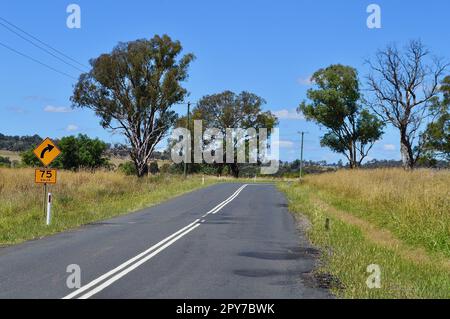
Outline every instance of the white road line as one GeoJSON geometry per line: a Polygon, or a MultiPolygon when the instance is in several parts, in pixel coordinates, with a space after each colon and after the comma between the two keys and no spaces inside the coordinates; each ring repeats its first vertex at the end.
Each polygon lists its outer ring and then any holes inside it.
{"type": "MultiPolygon", "coordinates": [[[[112,276],[114,276],[102,284],[81,296],[79,299],[86,299],[101,291],[113,283],[155,256],[162,251],[195,229],[200,225],[200,220],[198,219],[192,223],[183,228],[136,256],[132,258],[115,268],[66,296],[62,299],[71,299],[79,295],[93,287],[99,284],[103,281],[112,276]],[[120,271],[117,275],[116,273],[120,271]]],[[[206,213],[202,218],[206,217],[210,214],[215,214],[237,197],[244,188],[249,185],[246,184],[241,187],[227,199],[206,213]]]]}
{"type": "Polygon", "coordinates": [[[104,280],[113,275],[117,272],[121,270],[156,249],[168,241],[195,225],[199,220],[197,220],[161,241],[151,247],[145,251],[134,257],[125,262],[117,267],[101,276],[63,298],[64,299],[71,299],[80,294],[104,280]]]}
{"type": "Polygon", "coordinates": [[[165,249],[201,225],[197,224],[183,233],[171,240],[167,243],[146,257],[135,263],[131,266],[125,269],[105,282],[99,286],[93,289],[87,293],[77,299],[87,299],[101,291],[115,282],[124,276],[152,258],[165,249]]]}
{"type": "Polygon", "coordinates": [[[246,185],[241,186],[237,191],[226,200],[215,207],[203,215],[202,218],[203,218],[211,214],[214,214],[221,210],[221,209],[235,198],[237,197],[244,188],[248,186],[248,184],[244,184],[246,185]]]}

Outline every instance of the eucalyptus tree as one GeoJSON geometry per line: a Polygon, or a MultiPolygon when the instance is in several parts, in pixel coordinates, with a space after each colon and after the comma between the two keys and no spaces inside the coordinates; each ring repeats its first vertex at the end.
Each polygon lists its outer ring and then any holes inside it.
{"type": "Polygon", "coordinates": [[[168,35],[156,36],[148,40],[144,39],[119,44],[109,53],[103,54],[90,61],[91,71],[81,75],[72,95],[73,107],[90,108],[101,120],[101,125],[105,128],[123,133],[131,145],[130,155],[136,167],[137,174],[140,178],[148,173],[148,162],[156,146],[178,119],[171,107],[175,104],[182,102],[187,94],[187,90],[181,84],[188,78],[188,67],[194,58],[193,54],[180,55],[182,51],[182,47],[179,41],[173,41],[168,35]]]}

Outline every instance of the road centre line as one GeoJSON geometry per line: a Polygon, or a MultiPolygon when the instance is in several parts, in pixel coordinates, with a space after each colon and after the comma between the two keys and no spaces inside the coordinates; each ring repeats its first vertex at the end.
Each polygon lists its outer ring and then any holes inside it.
{"type": "Polygon", "coordinates": [[[197,223],[192,227],[168,242],[153,252],[149,255],[130,266],[130,267],[126,268],[119,273],[108,280],[99,286],[91,290],[77,299],[87,299],[101,291],[115,282],[127,274],[140,266],[177,241],[201,225],[197,223]]]}
{"type": "MultiPolygon", "coordinates": [[[[80,299],[87,299],[101,291],[127,274],[155,256],[195,229],[200,226],[200,219],[198,219],[174,233],[148,249],[94,280],[63,298],[64,299],[71,299],[85,292],[91,288],[93,289],[77,298],[80,299]],[[95,288],[92,288],[102,282],[104,283],[95,288]]],[[[202,219],[210,214],[215,214],[218,212],[229,203],[234,200],[247,185],[247,183],[238,189],[235,193],[202,216],[202,219]]]]}
{"type": "Polygon", "coordinates": [[[248,186],[248,184],[244,184],[246,185],[241,186],[237,191],[226,200],[215,207],[202,216],[202,218],[203,218],[211,214],[214,214],[221,210],[222,208],[237,197],[244,188],[248,186]]]}
{"type": "Polygon", "coordinates": [[[88,284],[78,289],[72,293],[62,299],[71,299],[77,295],[78,295],[99,283],[104,280],[113,275],[119,271],[153,251],[165,243],[178,235],[183,232],[192,227],[199,222],[199,218],[197,220],[164,239],[158,243],[154,245],[145,251],[134,257],[108,272],[103,275],[92,281],[88,284]]]}

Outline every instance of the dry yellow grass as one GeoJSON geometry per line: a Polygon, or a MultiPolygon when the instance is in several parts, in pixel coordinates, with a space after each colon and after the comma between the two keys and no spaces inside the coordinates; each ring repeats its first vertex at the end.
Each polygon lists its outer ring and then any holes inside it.
{"type": "Polygon", "coordinates": [[[332,274],[343,284],[332,289],[338,297],[359,298],[450,298],[450,171],[417,170],[409,172],[399,169],[380,169],[378,170],[356,170],[307,176],[302,183],[279,183],[279,188],[287,194],[290,211],[306,215],[312,224],[307,233],[312,242],[323,249],[323,262],[318,272],[332,274]],[[380,265],[382,285],[379,289],[371,289],[365,284],[368,276],[367,266],[373,264],[380,265]],[[325,228],[326,220],[330,221],[331,227],[325,228]]]}
{"type": "Polygon", "coordinates": [[[421,246],[431,251],[441,252],[450,258],[450,171],[417,170],[410,172],[399,169],[381,169],[377,170],[361,170],[353,171],[341,170],[337,172],[307,177],[306,183],[323,194],[328,201],[337,207],[352,213],[369,221],[380,227],[388,229],[405,241],[416,246],[421,246]]]}
{"type": "MultiPolygon", "coordinates": [[[[34,183],[34,169],[12,169],[0,168],[0,244],[9,244],[36,238],[98,220],[125,213],[159,203],[170,198],[203,186],[201,177],[192,176],[187,179],[163,175],[139,179],[133,176],[126,176],[117,172],[79,172],[59,171],[58,176],[58,184],[50,187],[54,200],[54,218],[51,227],[45,227],[45,219],[43,199],[43,187],[34,183]]],[[[206,178],[205,185],[213,184],[216,179],[206,178]]]]}

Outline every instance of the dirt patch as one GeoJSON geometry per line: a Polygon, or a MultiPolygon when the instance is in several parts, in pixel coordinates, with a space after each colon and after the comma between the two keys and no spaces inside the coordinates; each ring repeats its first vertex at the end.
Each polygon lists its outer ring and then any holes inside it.
{"type": "Polygon", "coordinates": [[[312,288],[318,288],[327,289],[342,290],[346,288],[341,281],[336,277],[331,274],[327,273],[319,273],[313,272],[311,273],[302,273],[301,277],[305,285],[312,288]]]}

